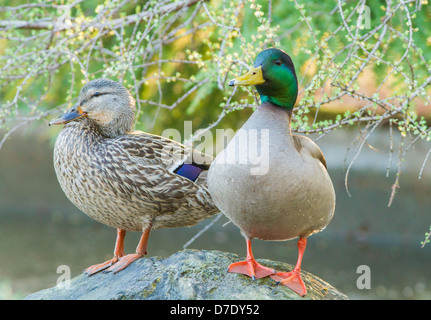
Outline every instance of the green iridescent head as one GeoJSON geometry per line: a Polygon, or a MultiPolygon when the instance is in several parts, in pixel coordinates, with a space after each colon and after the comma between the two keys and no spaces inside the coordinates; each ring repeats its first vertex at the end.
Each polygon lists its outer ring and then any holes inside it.
{"type": "Polygon", "coordinates": [[[298,86],[296,74],[292,60],[284,51],[274,48],[270,48],[259,53],[254,63],[254,67],[246,74],[229,81],[229,86],[242,85],[255,85],[262,102],[270,102],[278,106],[291,110],[296,102],[298,91],[298,86]]]}

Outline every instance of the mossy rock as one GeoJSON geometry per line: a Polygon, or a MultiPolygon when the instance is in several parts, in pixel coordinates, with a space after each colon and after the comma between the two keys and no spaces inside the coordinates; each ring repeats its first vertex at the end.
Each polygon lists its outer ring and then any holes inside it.
{"type": "MultiPolygon", "coordinates": [[[[119,300],[123,299],[132,300],[266,300],[294,300],[303,299],[326,300],[343,300],[349,298],[327,283],[308,272],[302,271],[302,277],[309,293],[305,297],[301,297],[287,287],[278,284],[269,277],[253,280],[249,277],[241,274],[228,273],[227,268],[231,263],[244,260],[235,254],[218,251],[192,250],[187,249],[178,252],[167,258],[154,257],[139,259],[120,273],[102,272],[90,277],[83,274],[71,279],[70,284],[67,288],[58,286],[40,291],[27,296],[26,299],[35,300],[43,299],[48,300],[119,300]]],[[[288,264],[259,258],[259,262],[278,271],[291,271],[294,267],[288,264]]]]}

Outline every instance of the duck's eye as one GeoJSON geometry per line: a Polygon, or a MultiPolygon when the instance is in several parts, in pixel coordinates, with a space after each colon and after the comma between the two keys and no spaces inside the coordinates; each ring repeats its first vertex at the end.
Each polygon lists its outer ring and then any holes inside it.
{"type": "Polygon", "coordinates": [[[102,94],[98,92],[94,92],[93,95],[93,97],[97,97],[101,95],[102,94]]]}
{"type": "Polygon", "coordinates": [[[279,66],[282,64],[280,60],[275,60],[275,64],[279,66]]]}

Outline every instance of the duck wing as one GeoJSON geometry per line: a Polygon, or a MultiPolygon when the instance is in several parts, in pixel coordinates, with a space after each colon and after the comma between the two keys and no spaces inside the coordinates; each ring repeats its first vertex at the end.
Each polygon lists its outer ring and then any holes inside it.
{"type": "MultiPolygon", "coordinates": [[[[130,134],[107,140],[98,158],[102,159],[107,183],[112,184],[111,189],[115,190],[117,198],[134,199],[156,215],[174,215],[182,210],[186,210],[197,221],[202,218],[216,214],[215,207],[206,187],[206,172],[209,168],[212,157],[192,149],[172,140],[155,135],[135,131],[130,134]],[[191,174],[189,166],[194,166],[201,171],[196,174],[191,174]]],[[[165,223],[170,223],[168,218],[165,223]]],[[[183,223],[188,223],[186,219],[183,223]]]]}
{"type": "Polygon", "coordinates": [[[187,147],[180,143],[170,139],[159,136],[146,133],[139,131],[134,131],[129,134],[115,139],[115,143],[120,150],[118,151],[125,153],[136,162],[142,165],[148,165],[160,168],[187,178],[190,180],[195,181],[201,172],[208,170],[210,165],[213,160],[213,157],[191,148],[187,147]]]}
{"type": "Polygon", "coordinates": [[[320,148],[309,138],[304,136],[298,135],[292,135],[292,137],[295,143],[295,147],[298,151],[298,152],[302,153],[306,152],[314,158],[318,159],[323,165],[327,170],[326,160],[320,148]]]}

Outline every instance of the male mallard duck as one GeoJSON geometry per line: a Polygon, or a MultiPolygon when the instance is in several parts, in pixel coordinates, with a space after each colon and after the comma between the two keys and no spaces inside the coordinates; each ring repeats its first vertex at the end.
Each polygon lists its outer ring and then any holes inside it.
{"type": "Polygon", "coordinates": [[[260,52],[250,72],[229,82],[229,86],[244,85],[255,85],[261,99],[262,103],[224,149],[214,160],[208,172],[208,187],[213,200],[219,208],[241,231],[247,242],[247,260],[229,265],[229,272],[242,273],[254,278],[269,276],[301,295],[306,295],[306,288],[300,276],[300,270],[307,237],[324,229],[332,218],[335,207],[335,196],[334,189],[326,168],[326,161],[319,147],[307,137],[291,134],[290,124],[293,107],[297,98],[298,88],[296,74],[292,60],[285,52],[272,48],[260,52]],[[251,241],[254,238],[265,240],[281,241],[299,238],[298,245],[299,253],[297,263],[293,271],[281,273],[263,266],[255,261],[251,248],[251,241]]]}
{"type": "Polygon", "coordinates": [[[90,275],[106,269],[115,272],[122,270],[135,260],[144,256],[147,252],[147,243],[150,230],[162,228],[190,226],[219,212],[212,200],[206,187],[206,174],[212,158],[169,139],[138,131],[132,131],[136,109],[134,100],[124,86],[114,81],[106,79],[97,79],[88,83],[82,88],[76,105],[68,112],[49,124],[65,124],[56,140],[54,152],[54,165],[58,180],[63,190],[70,201],[91,218],[112,227],[117,228],[117,238],[113,259],[87,268],[84,272],[90,275]],[[143,233],[135,254],[124,255],[124,239],[126,231],[142,231],[143,233]]]}

